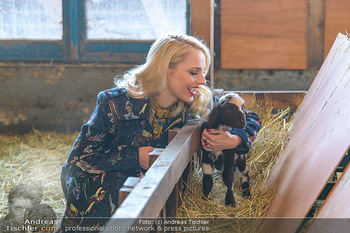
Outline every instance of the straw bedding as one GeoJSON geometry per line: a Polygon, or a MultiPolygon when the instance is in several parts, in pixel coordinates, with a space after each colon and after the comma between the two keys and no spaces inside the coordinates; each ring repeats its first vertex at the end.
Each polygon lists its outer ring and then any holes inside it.
{"type": "Polygon", "coordinates": [[[7,197],[10,189],[19,184],[41,184],[44,190],[44,198],[42,203],[49,204],[55,210],[58,215],[62,215],[65,209],[65,205],[61,187],[60,176],[61,167],[65,162],[71,146],[78,134],[76,133],[65,134],[39,131],[34,129],[31,133],[22,136],[0,135],[0,168],[1,172],[0,181],[0,218],[3,218],[7,213],[7,197]]]}
{"type": "Polygon", "coordinates": [[[260,132],[249,153],[247,162],[250,169],[250,183],[252,196],[248,199],[242,197],[242,191],[239,184],[239,180],[235,179],[234,192],[236,200],[236,208],[227,207],[223,204],[225,199],[225,189],[220,172],[214,173],[214,185],[208,200],[203,200],[201,182],[202,174],[198,158],[194,157],[194,170],[185,193],[182,197],[183,204],[178,211],[178,217],[205,218],[221,218],[221,220],[210,226],[211,232],[257,232],[261,224],[261,219],[257,217],[263,216],[270,202],[274,196],[274,187],[266,190],[266,182],[269,175],[274,164],[283,150],[288,138],[291,124],[289,108],[272,115],[271,109],[256,109],[262,119],[263,127],[260,132]],[[236,221],[232,221],[232,217],[236,217],[236,221]],[[227,222],[223,218],[231,218],[227,222]]]}
{"type": "MultiPolygon", "coordinates": [[[[275,162],[283,149],[289,134],[290,123],[287,119],[290,113],[288,109],[275,114],[271,113],[272,108],[254,109],[262,117],[263,127],[249,154],[250,180],[252,197],[250,199],[242,198],[238,179],[235,183],[236,208],[223,206],[225,190],[219,174],[214,175],[215,184],[208,200],[203,200],[201,196],[202,191],[201,184],[201,171],[198,159],[194,158],[194,169],[186,191],[182,198],[183,204],[178,211],[178,217],[210,217],[218,217],[222,218],[231,217],[238,217],[251,218],[263,216],[270,201],[274,195],[274,189],[265,190],[266,180],[275,162]]],[[[44,187],[44,198],[43,203],[49,204],[61,217],[65,209],[65,203],[61,189],[60,176],[61,167],[65,162],[74,141],[79,133],[71,133],[67,134],[39,131],[34,129],[31,133],[22,136],[6,135],[0,135],[0,219],[7,215],[7,196],[12,187],[18,184],[39,183],[44,187]]],[[[210,226],[213,231],[226,232],[228,228],[230,232],[250,232],[238,229],[234,225],[223,222],[214,226],[210,226]]],[[[249,221],[250,228],[259,226],[258,221],[249,221]]],[[[244,224],[239,224],[245,229],[244,224]]]]}

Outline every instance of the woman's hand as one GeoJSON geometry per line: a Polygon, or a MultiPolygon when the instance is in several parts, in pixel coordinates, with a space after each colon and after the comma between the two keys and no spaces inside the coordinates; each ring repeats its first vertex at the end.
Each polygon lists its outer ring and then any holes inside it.
{"type": "Polygon", "coordinates": [[[223,130],[209,129],[205,129],[202,134],[201,141],[201,143],[203,147],[206,151],[210,151],[214,152],[223,150],[228,149],[233,149],[235,148],[242,143],[242,139],[238,135],[232,134],[228,132],[223,130]]]}
{"type": "Polygon", "coordinates": [[[142,168],[146,170],[150,169],[149,168],[149,154],[156,148],[149,146],[145,146],[147,147],[140,147],[139,150],[139,161],[141,168],[142,168]]]}

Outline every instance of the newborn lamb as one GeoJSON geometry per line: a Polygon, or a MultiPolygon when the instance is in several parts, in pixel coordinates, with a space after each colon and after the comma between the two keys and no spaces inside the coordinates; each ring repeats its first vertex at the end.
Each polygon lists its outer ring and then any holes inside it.
{"type": "MultiPolygon", "coordinates": [[[[203,149],[202,152],[203,156],[202,161],[203,181],[203,193],[205,197],[208,197],[213,185],[213,178],[212,178],[214,166],[218,169],[224,168],[222,175],[224,183],[227,188],[225,199],[225,205],[227,205],[235,207],[235,201],[233,193],[233,179],[235,170],[241,173],[241,184],[243,191],[243,196],[250,196],[249,185],[249,176],[246,161],[246,154],[240,155],[235,153],[233,149],[214,152],[209,152],[203,149]]],[[[245,102],[240,96],[234,93],[229,93],[220,98],[218,103],[216,103],[207,121],[203,123],[202,129],[214,129],[230,131],[234,128],[244,128],[246,124],[245,113],[245,102]]]]}

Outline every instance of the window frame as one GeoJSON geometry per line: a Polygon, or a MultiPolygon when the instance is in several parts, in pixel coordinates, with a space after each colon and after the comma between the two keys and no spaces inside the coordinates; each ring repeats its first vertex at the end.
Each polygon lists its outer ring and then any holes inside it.
{"type": "MultiPolygon", "coordinates": [[[[86,16],[85,12],[86,6],[86,0],[62,0],[62,19],[63,35],[62,40],[0,40],[0,62],[12,62],[16,61],[23,62],[35,62],[39,61],[48,62],[68,62],[72,63],[107,62],[138,63],[143,61],[153,41],[136,40],[131,41],[121,40],[87,40],[87,33],[86,16]]],[[[186,33],[190,34],[190,1],[187,0],[186,19],[186,33]]]]}

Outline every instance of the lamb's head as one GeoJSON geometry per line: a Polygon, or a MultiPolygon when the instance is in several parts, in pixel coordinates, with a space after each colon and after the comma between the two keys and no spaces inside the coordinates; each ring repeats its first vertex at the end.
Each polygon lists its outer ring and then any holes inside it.
{"type": "Polygon", "coordinates": [[[244,128],[246,124],[245,111],[245,102],[238,94],[234,93],[229,93],[222,96],[219,100],[219,102],[215,105],[211,115],[209,121],[217,121],[221,124],[225,125],[232,128],[244,128]]]}

